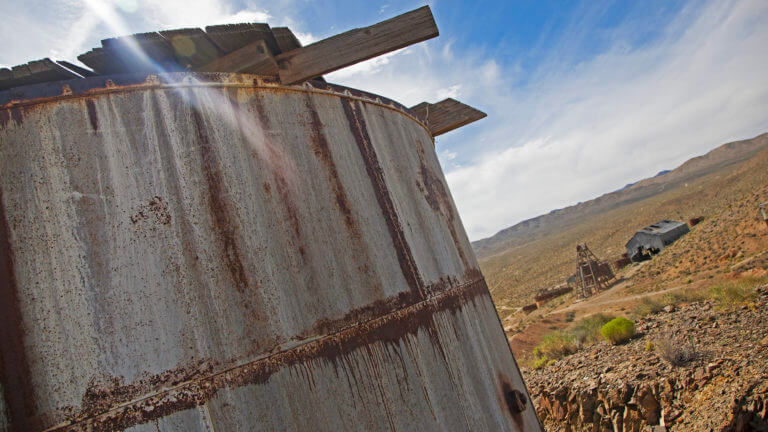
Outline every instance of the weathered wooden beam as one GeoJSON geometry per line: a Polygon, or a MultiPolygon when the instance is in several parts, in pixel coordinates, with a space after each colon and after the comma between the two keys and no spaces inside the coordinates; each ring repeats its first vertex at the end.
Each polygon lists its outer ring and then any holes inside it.
{"type": "Polygon", "coordinates": [[[72,71],[65,68],[48,58],[32,61],[25,64],[14,66],[11,70],[7,69],[0,70],[0,89],[3,89],[20,86],[76,78],[82,78],[82,76],[72,71]]]}
{"type": "Polygon", "coordinates": [[[211,62],[223,54],[221,50],[217,47],[203,30],[198,28],[181,29],[164,31],[158,32],[170,43],[174,50],[175,55],[178,60],[180,65],[186,69],[195,69],[211,62]]]}
{"type": "MultiPolygon", "coordinates": [[[[275,38],[279,49],[279,53],[284,53],[302,47],[301,43],[292,31],[287,27],[277,27],[272,29],[275,38]]],[[[311,77],[310,80],[317,81],[326,82],[322,76],[311,77]]]]}
{"type": "Polygon", "coordinates": [[[7,68],[0,68],[0,91],[4,90],[13,86],[13,75],[11,69],[7,68]]]}
{"type": "Polygon", "coordinates": [[[163,36],[156,32],[147,32],[122,37],[105,39],[101,41],[106,54],[116,57],[125,67],[127,72],[156,72],[175,71],[183,69],[177,61],[173,47],[163,36]]]}
{"type": "Polygon", "coordinates": [[[276,76],[278,72],[278,68],[277,63],[269,48],[264,40],[258,40],[247,45],[217,59],[206,65],[200,67],[196,71],[205,72],[234,72],[249,73],[276,76]]]}
{"type": "Polygon", "coordinates": [[[98,47],[77,56],[78,60],[99,74],[105,74],[117,72],[121,70],[122,66],[116,63],[111,57],[107,56],[102,47],[98,47]]]}
{"type": "Polygon", "coordinates": [[[434,104],[423,102],[410,108],[413,113],[425,122],[433,137],[440,135],[481,119],[486,117],[487,114],[472,107],[457,101],[451,98],[449,98],[434,104]]]}
{"type": "Polygon", "coordinates": [[[61,60],[57,60],[56,63],[61,66],[69,70],[78,74],[83,77],[88,77],[97,75],[95,72],[66,61],[61,60]]]}
{"type": "Polygon", "coordinates": [[[224,54],[229,53],[241,48],[246,45],[259,40],[264,40],[272,53],[277,54],[279,50],[272,31],[268,24],[260,23],[242,23],[240,24],[233,24],[210,26],[206,26],[206,32],[208,36],[219,48],[224,54]]]}
{"type": "Polygon", "coordinates": [[[301,43],[292,31],[287,27],[277,27],[272,29],[272,32],[276,41],[277,46],[279,50],[278,54],[287,52],[302,47],[301,43]]]}
{"type": "Polygon", "coordinates": [[[282,53],[276,57],[280,68],[280,79],[283,84],[295,84],[335,70],[438,36],[439,34],[434,18],[428,6],[423,7],[371,26],[352,30],[309,45],[305,47],[282,53]]]}

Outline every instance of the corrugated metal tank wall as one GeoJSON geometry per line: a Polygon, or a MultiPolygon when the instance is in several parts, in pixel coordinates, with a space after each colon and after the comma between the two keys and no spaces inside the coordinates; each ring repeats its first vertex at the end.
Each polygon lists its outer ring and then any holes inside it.
{"type": "Polygon", "coordinates": [[[168,74],[127,85],[90,77],[88,86],[65,96],[21,102],[0,111],[0,239],[2,314],[2,380],[5,410],[11,429],[143,430],[539,430],[532,404],[520,414],[511,409],[510,392],[517,389],[527,395],[443,176],[428,131],[401,106],[369,94],[331,86],[284,87],[247,75],[168,74]]]}

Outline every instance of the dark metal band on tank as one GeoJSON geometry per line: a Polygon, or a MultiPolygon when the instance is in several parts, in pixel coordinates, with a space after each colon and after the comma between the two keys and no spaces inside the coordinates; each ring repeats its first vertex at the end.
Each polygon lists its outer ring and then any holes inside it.
{"type": "Polygon", "coordinates": [[[85,78],[22,86],[0,91],[0,127],[4,127],[7,122],[14,118],[19,124],[23,117],[23,107],[71,98],[93,96],[106,93],[145,90],[167,87],[176,88],[187,86],[196,87],[240,87],[280,89],[286,91],[326,93],[349,99],[363,101],[401,112],[419,123],[428,131],[422,120],[407,107],[395,101],[372,93],[320,81],[307,81],[300,85],[286,86],[281,84],[275,79],[265,76],[235,73],[205,73],[173,72],[160,74],[122,74],[94,76],[85,78]]]}
{"type": "Polygon", "coordinates": [[[373,342],[396,343],[405,336],[419,331],[436,332],[433,316],[438,312],[453,312],[474,301],[477,296],[489,296],[486,282],[478,272],[471,272],[468,276],[477,278],[449,287],[445,286],[448,282],[431,287],[430,291],[441,293],[427,299],[411,304],[404,304],[402,295],[368,307],[361,311],[352,311],[338,323],[321,323],[324,327],[341,329],[335,332],[249,362],[221,370],[209,362],[202,363],[196,368],[169,371],[159,376],[151,377],[135,384],[108,389],[88,395],[83,399],[89,402],[69,422],[51,427],[47,431],[108,431],[122,429],[149,422],[176,412],[204,404],[222,389],[262,383],[281,369],[320,358],[331,361],[373,342]],[[357,321],[361,316],[374,317],[364,321],[357,321]]]}

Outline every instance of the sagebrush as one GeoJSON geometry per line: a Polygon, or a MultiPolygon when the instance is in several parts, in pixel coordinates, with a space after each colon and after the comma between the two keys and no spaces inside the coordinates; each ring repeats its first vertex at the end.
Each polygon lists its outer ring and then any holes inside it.
{"type": "Polygon", "coordinates": [[[623,317],[619,317],[612,320],[605,324],[601,329],[601,334],[605,340],[613,344],[618,344],[626,342],[635,335],[635,325],[633,321],[623,317]]]}

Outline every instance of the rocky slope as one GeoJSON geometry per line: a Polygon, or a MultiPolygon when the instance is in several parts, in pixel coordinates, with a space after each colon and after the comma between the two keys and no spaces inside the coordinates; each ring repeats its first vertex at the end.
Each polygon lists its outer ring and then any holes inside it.
{"type": "Polygon", "coordinates": [[[758,296],[751,304],[724,310],[708,300],[672,308],[638,321],[636,338],[623,345],[615,346],[599,343],[561,360],[549,367],[537,370],[522,370],[541,420],[550,431],[636,431],[647,430],[696,431],[768,431],[768,284],[757,288],[758,296]],[[682,364],[676,366],[665,360],[674,354],[682,364]]]}
{"type": "MultiPolygon", "coordinates": [[[[762,135],[748,144],[744,142],[728,144],[700,159],[693,159],[674,171],[646,181],[652,183],[668,177],[679,181],[648,185],[639,184],[632,187],[663,188],[664,192],[606,211],[597,211],[588,217],[573,219],[565,225],[548,225],[548,229],[530,231],[527,243],[509,247],[502,252],[480,260],[480,265],[502,318],[507,319],[518,308],[532,302],[536,291],[562,283],[566,277],[575,271],[575,245],[586,242],[597,256],[604,259],[614,259],[624,252],[624,245],[637,229],[662,219],[687,220],[696,216],[704,216],[703,222],[693,228],[690,233],[666,249],[638,273],[633,282],[639,291],[658,290],[707,278],[735,270],[729,267],[762,252],[768,259],[768,230],[759,217],[757,205],[768,200],[768,135],[762,135]],[[714,166],[722,167],[714,172],[692,179],[688,176],[714,166]],[[723,155],[717,154],[731,152],[740,155],[737,163],[723,155]],[[755,155],[750,152],[756,148],[764,148],[755,155]]],[[[762,258],[758,257],[749,266],[763,267],[762,258]]],[[[589,205],[596,209],[603,208],[599,198],[589,205]]]]}

